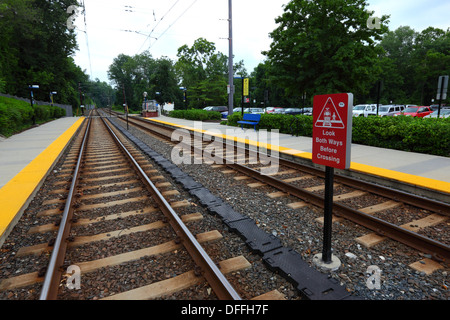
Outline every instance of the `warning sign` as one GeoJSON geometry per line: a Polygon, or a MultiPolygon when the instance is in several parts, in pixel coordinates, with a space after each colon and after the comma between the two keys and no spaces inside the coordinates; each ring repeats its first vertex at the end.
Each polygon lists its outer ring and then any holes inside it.
{"type": "Polygon", "coordinates": [[[348,169],[350,166],[351,155],[350,154],[351,147],[353,96],[350,92],[343,94],[322,95],[314,97],[313,120],[313,150],[312,161],[318,164],[341,169],[348,169]]]}
{"type": "Polygon", "coordinates": [[[343,129],[345,128],[345,125],[340,116],[338,111],[335,106],[332,99],[328,98],[326,103],[325,104],[322,108],[322,110],[315,124],[316,127],[334,128],[343,129]]]}

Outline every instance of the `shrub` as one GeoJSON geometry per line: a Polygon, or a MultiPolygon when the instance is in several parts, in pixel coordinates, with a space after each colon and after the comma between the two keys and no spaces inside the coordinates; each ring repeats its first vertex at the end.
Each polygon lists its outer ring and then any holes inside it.
{"type": "MultiPolygon", "coordinates": [[[[396,117],[357,117],[353,118],[352,143],[391,149],[450,157],[450,118],[443,119],[427,118],[427,119],[402,116],[396,117]]],[[[257,128],[270,130],[273,129],[278,129],[280,133],[302,136],[312,137],[313,120],[311,116],[297,115],[263,114],[260,122],[257,128]]],[[[227,125],[240,126],[236,123],[242,119],[241,113],[233,113],[228,119],[227,125]]]]}
{"type": "Polygon", "coordinates": [[[171,117],[190,120],[205,121],[210,120],[221,120],[221,113],[212,111],[208,111],[196,109],[192,109],[190,110],[174,110],[169,112],[169,117],[171,117]]]}
{"type": "Polygon", "coordinates": [[[36,122],[44,122],[65,116],[66,112],[64,109],[55,106],[45,105],[34,105],[33,110],[29,102],[4,97],[0,97],[0,134],[6,136],[10,136],[15,133],[19,132],[31,126],[34,112],[36,118],[36,122]]]}

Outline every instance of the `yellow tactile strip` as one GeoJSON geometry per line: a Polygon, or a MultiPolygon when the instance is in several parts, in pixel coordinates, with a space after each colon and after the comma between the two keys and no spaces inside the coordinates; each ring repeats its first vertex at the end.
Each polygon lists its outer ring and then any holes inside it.
{"type": "MultiPolygon", "coordinates": [[[[450,183],[443,181],[418,176],[372,166],[351,162],[350,170],[356,171],[394,180],[413,185],[439,191],[441,192],[448,193],[450,189],[450,183]]],[[[255,146],[261,145],[257,141],[253,141],[211,132],[207,130],[201,130],[194,128],[163,121],[152,118],[145,118],[148,120],[188,130],[197,131],[204,133],[208,132],[209,135],[217,136],[233,141],[244,143],[255,146]]],[[[267,144],[261,144],[268,149],[277,151],[288,155],[311,160],[313,155],[311,153],[284,147],[267,144]]]]}
{"type": "Polygon", "coordinates": [[[11,180],[0,189],[0,245],[7,232],[11,227],[16,217],[40,183],[44,179],[62,151],[66,146],[77,130],[83,122],[85,118],[81,118],[62,134],[11,180]]]}

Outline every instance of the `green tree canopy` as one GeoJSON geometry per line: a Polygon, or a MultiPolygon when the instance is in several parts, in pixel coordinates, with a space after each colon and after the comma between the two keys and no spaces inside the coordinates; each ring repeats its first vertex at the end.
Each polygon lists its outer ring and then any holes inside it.
{"type": "Polygon", "coordinates": [[[48,101],[50,91],[58,91],[57,101],[63,103],[78,104],[76,96],[77,90],[77,82],[86,80],[86,76],[82,70],[75,65],[71,57],[77,48],[74,30],[68,30],[67,21],[70,15],[66,12],[69,6],[78,4],[77,0],[61,0],[57,1],[39,0],[2,0],[0,4],[0,77],[3,81],[3,91],[10,94],[25,97],[29,96],[28,84],[37,84],[41,87],[35,94],[36,99],[48,101]]]}
{"type": "Polygon", "coordinates": [[[116,88],[116,101],[122,104],[126,102],[130,109],[136,110],[140,110],[144,99],[143,93],[147,91],[148,99],[156,100],[161,104],[173,102],[177,105],[182,106],[182,92],[179,88],[176,76],[174,64],[171,60],[165,57],[156,60],[147,52],[133,56],[133,57],[122,54],[115,58],[108,71],[108,78],[112,81],[116,88]]]}
{"type": "Polygon", "coordinates": [[[304,91],[311,95],[336,92],[367,92],[376,80],[379,71],[376,63],[378,56],[382,51],[377,45],[377,41],[381,40],[381,35],[387,31],[387,27],[383,24],[387,19],[386,15],[381,18],[380,28],[369,28],[367,23],[371,14],[367,9],[367,2],[363,0],[323,0],[319,1],[293,0],[285,6],[283,15],[276,19],[278,26],[270,35],[273,40],[269,51],[263,53],[267,55],[272,70],[271,74],[273,83],[277,83],[285,88],[289,96],[302,95],[304,91]]]}

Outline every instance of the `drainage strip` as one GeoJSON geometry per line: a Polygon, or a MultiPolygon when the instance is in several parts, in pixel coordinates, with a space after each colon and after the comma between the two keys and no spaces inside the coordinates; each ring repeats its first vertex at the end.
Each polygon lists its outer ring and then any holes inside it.
{"type": "Polygon", "coordinates": [[[115,126],[119,130],[148,156],[165,170],[176,181],[182,185],[184,189],[197,199],[212,214],[220,217],[225,225],[243,239],[252,252],[260,255],[270,270],[278,273],[294,285],[303,296],[311,300],[351,300],[355,299],[337,280],[328,275],[314,269],[293,249],[284,247],[279,238],[258,228],[254,220],[235,211],[230,205],[214,195],[210,191],[187,174],[169,160],[153,150],[146,144],[110,119],[115,126]]]}

